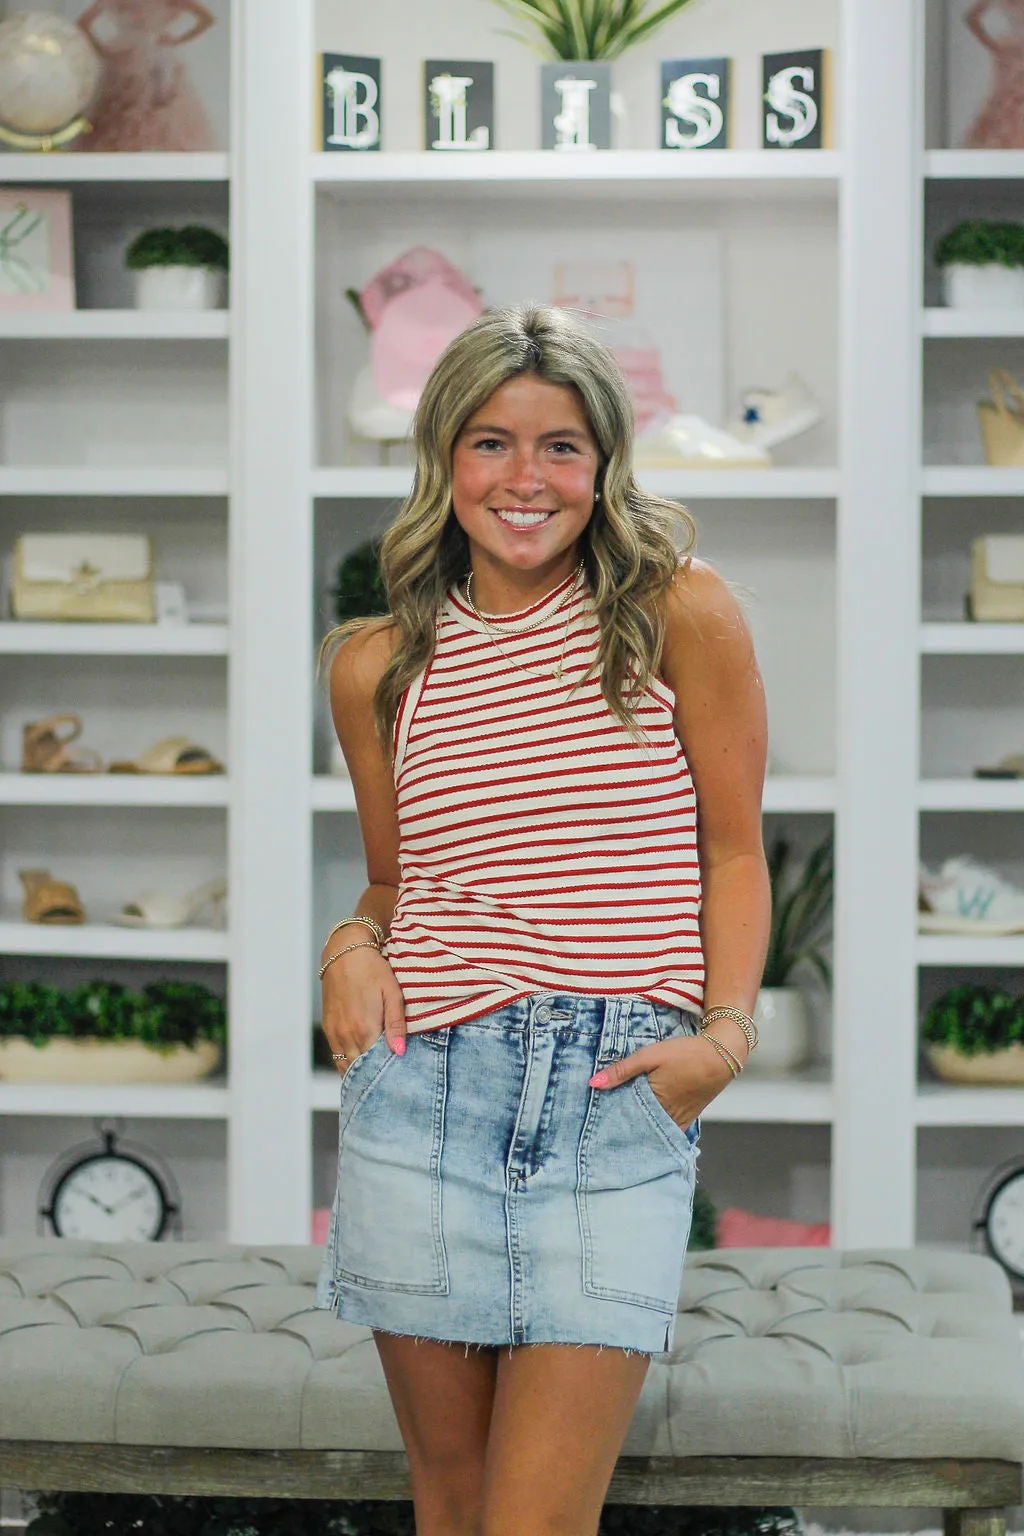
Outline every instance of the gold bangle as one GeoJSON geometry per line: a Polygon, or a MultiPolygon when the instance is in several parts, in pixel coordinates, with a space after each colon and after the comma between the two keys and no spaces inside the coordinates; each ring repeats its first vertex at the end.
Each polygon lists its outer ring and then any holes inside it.
{"type": "Polygon", "coordinates": [[[746,1038],[749,1050],[753,1050],[758,1043],[759,1039],[757,1028],[752,1018],[736,1008],[730,1006],[714,1007],[704,1014],[702,1020],[704,1024],[718,1017],[727,1017],[736,1022],[743,1032],[746,1038]]]}
{"type": "Polygon", "coordinates": [[[372,929],[375,935],[379,946],[383,946],[386,941],[384,932],[380,925],[373,919],[362,915],[356,915],[346,918],[335,924],[326,936],[322,947],[325,948],[332,937],[339,929],[353,922],[364,924],[372,929]]]}
{"type": "Polygon", "coordinates": [[[329,966],[342,955],[353,950],[363,947],[373,947],[379,954],[380,950],[378,945],[372,941],[363,941],[358,944],[351,946],[346,946],[328,957],[328,958],[320,967],[318,973],[318,978],[322,980],[324,974],[329,966]]]}
{"type": "Polygon", "coordinates": [[[700,1034],[712,1045],[726,1063],[734,1079],[738,1076],[742,1068],[726,1047],[714,1037],[701,1030],[700,1034]]]}

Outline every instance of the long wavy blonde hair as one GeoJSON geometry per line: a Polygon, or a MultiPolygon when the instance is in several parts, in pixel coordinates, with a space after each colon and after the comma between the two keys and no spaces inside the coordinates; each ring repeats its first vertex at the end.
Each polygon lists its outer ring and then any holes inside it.
{"type": "Polygon", "coordinates": [[[632,473],[633,420],[630,393],[615,357],[568,312],[535,304],[487,311],[444,350],[425,386],[412,424],[416,458],[412,491],[380,543],[380,566],[390,617],[355,618],[329,631],[320,648],[318,669],[321,674],[342,641],[369,626],[397,627],[400,634],[374,695],[374,715],[381,744],[390,762],[397,709],[403,692],[433,658],[437,616],[451,585],[470,572],[469,542],[452,509],[452,461],[454,444],[468,419],[509,379],[526,373],[575,391],[600,451],[597,484],[602,494],[582,535],[580,551],[599,627],[598,655],[576,686],[600,670],[602,696],[633,740],[640,738],[634,712],[661,660],[665,628],[658,598],[671,584],[682,555],[688,563],[697,535],[692,517],[680,504],[642,492],[632,473]],[[671,532],[681,522],[686,533],[683,548],[678,551],[671,532]],[[624,700],[623,686],[628,676],[631,685],[624,700]]]}

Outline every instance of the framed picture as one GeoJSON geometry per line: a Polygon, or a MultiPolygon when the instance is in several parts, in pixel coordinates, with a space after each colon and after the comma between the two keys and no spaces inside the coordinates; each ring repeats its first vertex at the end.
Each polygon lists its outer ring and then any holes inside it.
{"type": "Polygon", "coordinates": [[[75,308],[75,294],[71,224],[71,194],[67,191],[0,187],[0,310],[70,310],[75,308]]]}
{"type": "Polygon", "coordinates": [[[382,119],[381,59],[323,52],[320,56],[320,127],[317,148],[323,151],[360,152],[379,151],[381,147],[382,119]]]}
{"type": "Polygon", "coordinates": [[[730,140],[730,83],[731,61],[726,57],[666,60],[661,63],[661,79],[662,149],[711,150],[728,148],[730,140]]]}

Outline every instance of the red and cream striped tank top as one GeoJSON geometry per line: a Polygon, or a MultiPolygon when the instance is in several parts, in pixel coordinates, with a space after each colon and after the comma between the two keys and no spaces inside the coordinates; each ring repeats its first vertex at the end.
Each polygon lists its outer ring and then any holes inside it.
{"type": "Polygon", "coordinates": [[[596,672],[580,690],[570,690],[597,654],[599,629],[585,577],[568,602],[558,606],[575,579],[573,575],[529,609],[488,620],[501,635],[499,648],[453,584],[438,617],[435,655],[400,700],[395,726],[395,784],[400,837],[400,888],[385,952],[401,987],[409,1033],[462,1023],[536,992],[639,997],[697,1011],[703,1003],[704,963],[698,923],[701,901],[694,785],[673,724],[674,692],[654,678],[636,713],[648,743],[634,742],[607,707],[596,672]],[[553,678],[569,617],[561,680],[553,678]],[[528,634],[510,633],[539,618],[528,634]]]}

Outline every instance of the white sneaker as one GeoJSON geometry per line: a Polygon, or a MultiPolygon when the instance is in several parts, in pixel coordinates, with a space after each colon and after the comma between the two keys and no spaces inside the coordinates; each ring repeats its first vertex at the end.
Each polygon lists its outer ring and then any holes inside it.
{"type": "Polygon", "coordinates": [[[967,857],[948,859],[936,875],[922,864],[919,873],[920,904],[926,909],[918,911],[918,930],[925,933],[967,934],[1000,936],[1024,932],[1024,892],[1013,886],[994,871],[967,857]]]}
{"type": "Polygon", "coordinates": [[[693,415],[675,415],[655,431],[636,440],[633,462],[638,469],[714,468],[730,469],[771,467],[771,458],[762,447],[740,441],[729,433],[713,427],[701,417],[693,415]]]}
{"type": "Polygon", "coordinates": [[[745,391],[741,398],[741,408],[738,417],[729,423],[729,429],[740,441],[754,444],[767,450],[804,432],[818,423],[824,417],[821,405],[795,373],[791,373],[778,390],[752,389],[745,391]]]}

